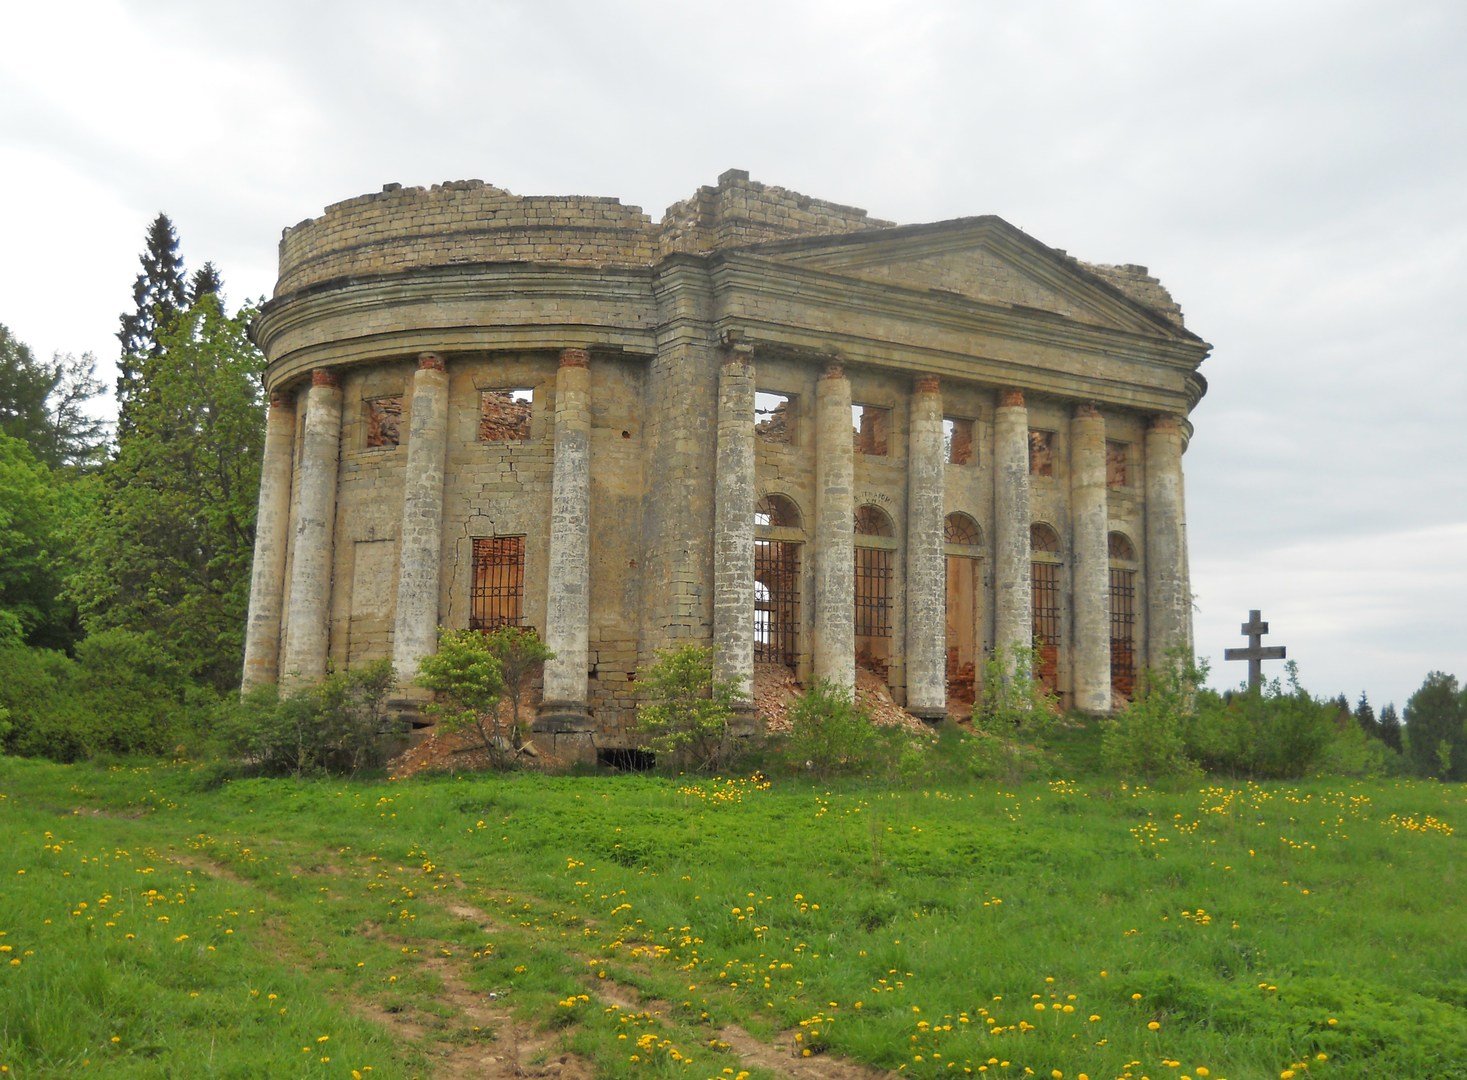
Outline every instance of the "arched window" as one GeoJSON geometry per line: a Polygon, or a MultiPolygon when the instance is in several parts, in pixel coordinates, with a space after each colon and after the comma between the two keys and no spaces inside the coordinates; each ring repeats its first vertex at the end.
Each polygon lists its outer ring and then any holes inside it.
{"type": "Polygon", "coordinates": [[[854,514],[854,527],[856,535],[863,536],[890,538],[896,536],[890,516],[879,507],[867,503],[857,507],[854,514]]]}
{"type": "Polygon", "coordinates": [[[784,495],[771,493],[760,498],[755,505],[755,525],[761,527],[801,529],[803,527],[799,509],[793,501],[784,495]]]}
{"type": "Polygon", "coordinates": [[[798,661],[800,564],[802,517],[795,502],[784,494],[771,493],[760,497],[755,506],[755,659],[794,668],[798,661]]]}
{"type": "Polygon", "coordinates": [[[946,675],[948,698],[968,704],[975,700],[978,686],[977,673],[982,635],[980,624],[982,579],[981,562],[982,531],[976,520],[964,513],[956,512],[946,516],[944,523],[946,605],[946,675]]]}
{"type": "Polygon", "coordinates": [[[977,522],[967,514],[956,512],[946,516],[944,523],[944,540],[946,544],[974,547],[982,547],[982,531],[977,522]]]}
{"type": "Polygon", "coordinates": [[[1110,648],[1111,682],[1113,692],[1128,699],[1134,693],[1136,672],[1135,641],[1137,560],[1135,546],[1127,536],[1119,532],[1110,532],[1108,538],[1109,568],[1110,648]]]}
{"type": "Polygon", "coordinates": [[[1033,523],[1031,527],[1031,574],[1033,637],[1036,653],[1036,675],[1050,691],[1058,693],[1059,688],[1059,653],[1061,638],[1061,587],[1060,542],[1057,532],[1046,523],[1033,523]]]}
{"type": "Polygon", "coordinates": [[[890,517],[878,506],[863,504],[855,509],[854,584],[856,663],[886,678],[889,670],[892,633],[892,584],[895,550],[895,530],[890,517]]]}

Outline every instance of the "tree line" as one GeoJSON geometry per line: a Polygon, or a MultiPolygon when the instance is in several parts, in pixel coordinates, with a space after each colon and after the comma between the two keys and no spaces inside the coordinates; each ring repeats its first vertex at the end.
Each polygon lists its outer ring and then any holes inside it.
{"type": "Polygon", "coordinates": [[[246,336],[255,308],[248,303],[230,311],[218,271],[210,262],[188,275],[171,220],[160,213],[149,228],[133,292],[135,307],[120,316],[115,430],[97,418],[95,405],[104,392],[93,355],[58,355],[44,362],[0,324],[0,748],[66,758],[110,750],[163,752],[192,717],[238,689],[264,425],[263,357],[246,336]]]}

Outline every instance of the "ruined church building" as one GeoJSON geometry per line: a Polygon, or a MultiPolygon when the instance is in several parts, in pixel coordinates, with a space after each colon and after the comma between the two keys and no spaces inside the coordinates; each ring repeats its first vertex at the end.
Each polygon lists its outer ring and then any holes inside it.
{"type": "Polygon", "coordinates": [[[310,684],[327,672],[390,656],[406,694],[440,627],[534,626],[557,655],[546,667],[536,729],[571,756],[629,744],[639,672],[663,649],[690,642],[711,645],[719,672],[750,694],[758,663],[852,686],[859,666],[877,674],[914,715],[937,718],[972,701],[993,646],[1035,646],[1040,676],[1072,707],[1103,714],[1130,691],[1139,669],[1192,640],[1181,459],[1209,345],[1185,328],[1179,307],[1144,267],[1084,264],[992,215],[905,226],[752,180],[734,169],[654,221],[610,198],[518,196],[475,180],[384,191],[344,201],[283,232],[277,288],[252,329],[267,358],[269,406],[244,669],[244,686],[310,684]]]}

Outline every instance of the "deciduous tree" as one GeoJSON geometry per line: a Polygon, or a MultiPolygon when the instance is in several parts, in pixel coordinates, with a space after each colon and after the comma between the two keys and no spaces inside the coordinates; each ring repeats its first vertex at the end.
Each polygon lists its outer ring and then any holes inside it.
{"type": "Polygon", "coordinates": [[[1445,780],[1467,779],[1467,718],[1456,677],[1436,670],[1428,675],[1423,684],[1409,699],[1404,710],[1409,756],[1413,770],[1419,775],[1445,780]]]}

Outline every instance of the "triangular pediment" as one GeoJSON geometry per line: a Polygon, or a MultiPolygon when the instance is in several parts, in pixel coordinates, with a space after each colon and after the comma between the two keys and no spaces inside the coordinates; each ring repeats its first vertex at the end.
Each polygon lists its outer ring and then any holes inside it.
{"type": "Polygon", "coordinates": [[[1191,337],[1170,313],[1142,303],[1063,253],[1050,249],[997,217],[981,217],[924,225],[887,228],[837,236],[768,243],[746,248],[748,252],[820,272],[899,288],[949,295],[987,304],[1042,311],[1086,324],[1130,332],[1191,337]]]}

